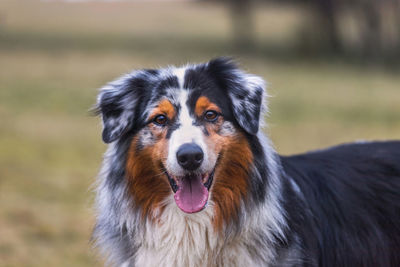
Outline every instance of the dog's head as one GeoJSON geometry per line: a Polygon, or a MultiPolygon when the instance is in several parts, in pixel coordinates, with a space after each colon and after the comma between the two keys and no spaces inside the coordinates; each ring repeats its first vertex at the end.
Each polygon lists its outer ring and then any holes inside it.
{"type": "Polygon", "coordinates": [[[100,92],[98,99],[98,108],[103,120],[103,140],[107,143],[115,142],[117,150],[118,144],[129,143],[129,148],[125,154],[125,177],[136,207],[140,209],[143,216],[155,217],[162,212],[169,196],[173,195],[177,206],[185,213],[194,213],[203,210],[211,197],[215,211],[215,221],[217,225],[222,223],[222,218],[237,216],[242,201],[246,199],[250,187],[249,174],[254,156],[249,140],[257,134],[261,118],[262,103],[264,91],[264,81],[258,77],[247,74],[237,68],[233,62],[224,58],[218,58],[207,63],[176,68],[172,67],[163,69],[134,71],[105,86],[100,92]]]}

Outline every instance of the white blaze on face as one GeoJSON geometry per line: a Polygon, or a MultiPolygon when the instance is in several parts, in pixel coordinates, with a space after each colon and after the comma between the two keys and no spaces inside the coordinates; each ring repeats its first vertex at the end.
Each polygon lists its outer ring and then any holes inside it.
{"type": "Polygon", "coordinates": [[[174,75],[178,78],[178,82],[180,86],[180,88],[183,88],[184,84],[185,74],[187,68],[186,67],[182,67],[180,68],[176,68],[172,70],[174,71],[172,71],[174,75]]]}
{"type": "Polygon", "coordinates": [[[204,134],[202,130],[199,126],[194,125],[195,119],[194,117],[190,115],[189,110],[187,103],[188,97],[188,90],[180,89],[178,98],[180,107],[178,115],[177,122],[179,126],[176,130],[172,132],[169,141],[169,146],[167,162],[167,168],[169,172],[173,175],[177,176],[181,176],[185,175],[185,171],[179,164],[177,160],[176,154],[178,150],[183,144],[188,143],[193,143],[199,146],[203,150],[204,156],[203,161],[200,167],[200,170],[202,173],[211,171],[208,154],[207,147],[204,141],[204,134]]]}

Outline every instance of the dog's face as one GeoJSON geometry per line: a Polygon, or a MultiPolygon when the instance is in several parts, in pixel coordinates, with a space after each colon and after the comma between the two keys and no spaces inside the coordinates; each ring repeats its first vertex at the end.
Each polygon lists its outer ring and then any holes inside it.
{"type": "Polygon", "coordinates": [[[117,149],[123,150],[123,143],[129,143],[125,156],[125,176],[128,181],[128,186],[136,207],[141,210],[143,217],[149,216],[155,218],[162,213],[169,197],[173,195],[177,206],[185,213],[196,213],[206,208],[210,195],[215,208],[215,225],[221,225],[223,218],[236,216],[241,202],[245,199],[249,189],[249,173],[253,159],[253,154],[247,137],[256,135],[258,131],[264,86],[263,81],[257,77],[248,75],[237,69],[236,65],[225,59],[217,59],[205,64],[176,68],[136,71],[117,80],[104,87],[100,93],[98,107],[103,119],[103,140],[107,143],[116,142],[117,149]]]}

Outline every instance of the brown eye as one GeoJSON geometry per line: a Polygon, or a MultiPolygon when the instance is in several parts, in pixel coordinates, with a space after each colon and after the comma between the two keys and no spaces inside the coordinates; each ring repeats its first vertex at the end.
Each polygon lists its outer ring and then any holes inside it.
{"type": "Polygon", "coordinates": [[[218,114],[217,112],[212,110],[209,110],[204,113],[204,119],[207,121],[212,122],[216,121],[217,117],[218,119],[218,114]]]}
{"type": "Polygon", "coordinates": [[[155,123],[158,125],[163,126],[167,123],[167,117],[164,115],[159,115],[155,117],[153,121],[155,123]]]}

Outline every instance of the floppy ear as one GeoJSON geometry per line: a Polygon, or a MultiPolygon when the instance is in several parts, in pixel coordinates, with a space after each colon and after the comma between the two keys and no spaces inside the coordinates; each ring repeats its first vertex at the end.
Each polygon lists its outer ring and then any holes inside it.
{"type": "Polygon", "coordinates": [[[101,115],[103,122],[103,127],[102,138],[105,143],[110,143],[116,140],[134,126],[136,110],[139,102],[140,93],[144,87],[147,80],[142,77],[138,77],[134,72],[123,76],[100,89],[96,109],[97,114],[101,115]]]}
{"type": "Polygon", "coordinates": [[[248,133],[254,135],[258,132],[260,124],[263,119],[264,106],[263,102],[265,95],[265,83],[263,79],[257,76],[248,74],[239,69],[235,63],[228,58],[217,58],[209,62],[208,65],[209,70],[219,82],[220,86],[225,89],[231,101],[233,114],[238,124],[248,133]]]}
{"type": "Polygon", "coordinates": [[[248,133],[253,135],[257,134],[263,116],[262,115],[264,91],[264,81],[260,78],[256,76],[247,75],[242,73],[241,78],[240,76],[241,81],[239,85],[233,86],[230,90],[229,95],[231,99],[232,103],[233,112],[236,119],[239,125],[248,133]]]}

